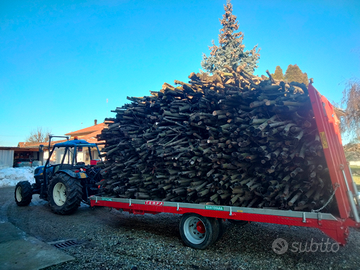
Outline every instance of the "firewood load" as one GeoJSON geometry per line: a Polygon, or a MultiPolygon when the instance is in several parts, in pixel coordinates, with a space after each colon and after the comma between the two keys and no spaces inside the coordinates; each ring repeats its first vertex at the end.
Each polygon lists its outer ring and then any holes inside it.
{"type": "Polygon", "coordinates": [[[127,97],[132,102],[115,109],[116,117],[104,119],[108,125],[97,138],[105,141],[104,152],[105,161],[100,164],[104,180],[100,183],[102,188],[102,194],[107,196],[150,200],[225,205],[260,208],[265,207],[275,207],[280,209],[309,210],[320,208],[329,200],[332,190],[329,174],[306,86],[297,82],[287,83],[272,80],[271,75],[259,77],[247,73],[240,67],[235,71],[228,67],[228,72],[220,72],[212,76],[202,73],[189,75],[189,83],[175,81],[176,87],[165,83],[160,91],[151,91],[151,96],[139,97],[127,97]]]}

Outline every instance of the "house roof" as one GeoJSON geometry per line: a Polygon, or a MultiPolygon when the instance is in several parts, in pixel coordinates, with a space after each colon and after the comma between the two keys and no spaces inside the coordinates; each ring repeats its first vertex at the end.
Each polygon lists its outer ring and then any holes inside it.
{"type": "MultiPolygon", "coordinates": [[[[19,142],[18,145],[19,148],[36,148],[38,149],[40,145],[44,145],[45,148],[47,148],[49,144],[48,142],[19,142]]],[[[68,140],[58,140],[56,141],[51,141],[51,145],[53,146],[54,144],[67,141],[68,140]]]]}
{"type": "Polygon", "coordinates": [[[19,142],[18,145],[18,147],[25,148],[25,147],[30,148],[37,148],[40,147],[38,146],[42,144],[45,145],[49,143],[44,142],[19,142]]]}
{"type": "Polygon", "coordinates": [[[71,132],[65,134],[65,135],[76,136],[85,135],[91,133],[97,132],[97,134],[101,133],[102,129],[104,128],[106,124],[104,123],[99,123],[101,124],[94,125],[86,128],[71,132]]]}
{"type": "MultiPolygon", "coordinates": [[[[64,134],[72,137],[79,136],[79,139],[87,141],[89,143],[100,143],[97,139],[97,135],[99,135],[103,129],[108,125],[104,123],[100,123],[92,126],[75,131],[64,134]]],[[[28,142],[19,142],[17,147],[24,148],[36,148],[38,149],[40,145],[44,145],[44,149],[48,147],[48,142],[36,142],[32,143],[28,142]]],[[[56,141],[51,141],[51,146],[52,146],[57,143],[65,142],[68,140],[58,140],[56,141]]]]}
{"type": "Polygon", "coordinates": [[[39,150],[39,148],[37,147],[33,147],[29,148],[25,147],[21,148],[22,147],[1,147],[0,145],[0,150],[13,150],[15,152],[38,152],[39,150]]]}
{"type": "Polygon", "coordinates": [[[100,123],[100,124],[95,125],[82,129],[65,134],[65,135],[69,135],[72,137],[79,136],[79,139],[87,141],[89,143],[100,143],[103,141],[98,141],[97,139],[97,135],[101,134],[101,131],[108,125],[104,123],[100,123]]]}
{"type": "Polygon", "coordinates": [[[90,143],[98,143],[102,141],[98,141],[97,138],[97,134],[98,136],[101,132],[101,129],[100,131],[96,131],[81,137],[83,139],[90,143]]]}

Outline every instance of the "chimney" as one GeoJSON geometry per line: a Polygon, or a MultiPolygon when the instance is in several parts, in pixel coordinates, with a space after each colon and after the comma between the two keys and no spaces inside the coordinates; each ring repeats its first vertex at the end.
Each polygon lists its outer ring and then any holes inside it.
{"type": "Polygon", "coordinates": [[[94,120],[94,125],[97,125],[97,119],[94,120]]]}

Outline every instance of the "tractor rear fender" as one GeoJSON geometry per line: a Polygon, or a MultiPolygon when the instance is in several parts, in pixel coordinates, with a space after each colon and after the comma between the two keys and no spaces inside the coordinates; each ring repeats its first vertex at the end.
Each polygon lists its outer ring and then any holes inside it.
{"type": "Polygon", "coordinates": [[[78,179],[80,179],[87,178],[87,174],[83,172],[75,172],[71,170],[60,170],[56,173],[64,173],[68,175],[73,178],[78,179]]]}

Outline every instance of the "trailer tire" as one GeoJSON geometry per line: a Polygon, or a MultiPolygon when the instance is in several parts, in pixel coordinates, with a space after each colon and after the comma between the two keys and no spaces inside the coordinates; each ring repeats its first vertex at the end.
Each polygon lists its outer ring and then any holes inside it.
{"type": "Polygon", "coordinates": [[[18,183],[17,184],[15,190],[15,200],[17,205],[20,206],[28,206],[30,203],[32,199],[32,191],[31,184],[27,181],[22,181],[18,183]]]}
{"type": "Polygon", "coordinates": [[[225,228],[223,219],[216,219],[217,223],[218,221],[219,229],[219,233],[217,238],[216,241],[220,240],[224,234],[226,229],[225,228]]]}
{"type": "Polygon", "coordinates": [[[219,222],[214,218],[210,218],[206,217],[193,213],[187,213],[182,216],[179,227],[180,231],[180,235],[184,243],[188,246],[197,249],[204,249],[206,248],[217,240],[219,235],[219,222]]]}
{"type": "Polygon", "coordinates": [[[50,182],[48,192],[48,197],[49,205],[51,209],[54,213],[64,215],[71,214],[77,210],[80,205],[82,198],[82,188],[81,184],[79,180],[71,177],[64,173],[59,173],[53,177],[50,182]]]}

